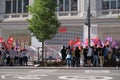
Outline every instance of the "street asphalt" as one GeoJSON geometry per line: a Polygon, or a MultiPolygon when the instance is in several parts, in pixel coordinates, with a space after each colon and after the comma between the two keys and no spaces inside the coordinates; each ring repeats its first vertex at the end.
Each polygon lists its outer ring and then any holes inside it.
{"type": "Polygon", "coordinates": [[[42,67],[26,66],[1,66],[0,69],[0,80],[120,80],[120,68],[110,67],[101,67],[103,68],[99,67],[42,67]]]}

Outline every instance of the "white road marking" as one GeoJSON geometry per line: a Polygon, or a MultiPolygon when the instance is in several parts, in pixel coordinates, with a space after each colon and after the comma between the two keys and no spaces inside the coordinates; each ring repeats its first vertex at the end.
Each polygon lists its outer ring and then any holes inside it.
{"type": "Polygon", "coordinates": [[[7,78],[3,75],[1,75],[1,78],[3,79],[7,78]]]}
{"type": "Polygon", "coordinates": [[[104,76],[92,76],[80,75],[69,75],[67,76],[61,76],[57,77],[60,79],[67,80],[112,80],[113,78],[114,77],[104,76]]]}
{"type": "Polygon", "coordinates": [[[37,72],[55,72],[57,70],[34,70],[30,71],[30,73],[37,72]]]}
{"type": "Polygon", "coordinates": [[[18,76],[13,76],[13,78],[21,79],[24,80],[30,79],[34,79],[37,80],[42,78],[38,75],[16,75],[18,76]]]}
{"type": "Polygon", "coordinates": [[[19,79],[26,80],[30,79],[37,80],[42,78],[40,77],[44,77],[49,75],[29,75],[23,74],[25,75],[21,74],[23,75],[19,74],[15,75],[13,74],[9,74],[7,75],[6,73],[5,75],[1,75],[0,78],[5,79],[7,77],[11,77],[15,79],[19,79]]]}
{"type": "Polygon", "coordinates": [[[85,70],[84,73],[96,73],[94,74],[98,73],[99,74],[110,73],[110,71],[108,70],[85,70]]]}

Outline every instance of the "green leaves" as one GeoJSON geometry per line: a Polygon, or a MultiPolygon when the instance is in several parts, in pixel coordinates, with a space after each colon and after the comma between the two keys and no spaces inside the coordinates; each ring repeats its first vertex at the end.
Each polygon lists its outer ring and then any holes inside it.
{"type": "Polygon", "coordinates": [[[32,15],[32,18],[27,20],[29,22],[29,26],[28,28],[39,41],[44,41],[48,39],[51,39],[57,32],[60,25],[59,20],[58,22],[57,17],[55,13],[55,12],[57,5],[55,2],[55,0],[34,0],[34,2],[31,6],[27,7],[30,9],[28,9],[30,14],[32,15]]]}

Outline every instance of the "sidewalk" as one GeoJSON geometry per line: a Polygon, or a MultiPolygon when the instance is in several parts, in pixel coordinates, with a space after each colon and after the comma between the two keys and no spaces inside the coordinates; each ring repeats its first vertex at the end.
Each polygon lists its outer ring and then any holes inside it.
{"type": "Polygon", "coordinates": [[[0,66],[0,69],[75,69],[88,70],[90,69],[95,70],[120,70],[120,68],[112,67],[65,67],[67,66],[61,67],[42,67],[28,66],[0,66]]]}

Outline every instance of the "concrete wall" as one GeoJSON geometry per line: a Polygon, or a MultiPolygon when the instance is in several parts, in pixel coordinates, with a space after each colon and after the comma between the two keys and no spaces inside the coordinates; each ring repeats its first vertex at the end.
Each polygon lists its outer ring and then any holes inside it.
{"type": "Polygon", "coordinates": [[[3,16],[5,12],[5,6],[4,8],[5,4],[5,0],[0,0],[0,20],[4,19],[3,18],[3,16]]]}
{"type": "Polygon", "coordinates": [[[106,38],[104,37],[110,36],[115,40],[120,40],[120,26],[116,26],[114,25],[113,27],[108,25],[105,26],[107,27],[103,27],[99,26],[98,32],[98,36],[103,40],[106,38]]]}

